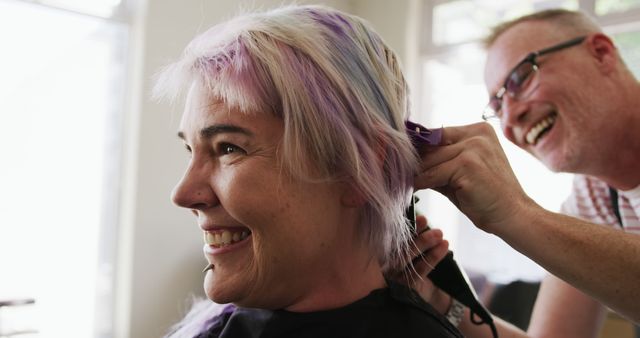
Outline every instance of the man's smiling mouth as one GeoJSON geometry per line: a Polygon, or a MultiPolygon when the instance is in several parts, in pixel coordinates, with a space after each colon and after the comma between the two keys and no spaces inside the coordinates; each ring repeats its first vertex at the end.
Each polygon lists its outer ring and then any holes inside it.
{"type": "Polygon", "coordinates": [[[547,132],[551,130],[554,124],[557,117],[557,113],[553,111],[553,113],[539,122],[533,127],[529,131],[526,135],[525,138],[526,143],[530,145],[536,145],[538,142],[547,132]]]}

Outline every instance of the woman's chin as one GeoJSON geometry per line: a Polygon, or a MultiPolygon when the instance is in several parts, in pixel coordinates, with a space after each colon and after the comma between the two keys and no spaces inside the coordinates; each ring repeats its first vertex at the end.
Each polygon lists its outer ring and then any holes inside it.
{"type": "Polygon", "coordinates": [[[212,289],[210,289],[205,287],[205,291],[207,298],[214,302],[218,304],[236,303],[235,298],[218,290],[212,289]]]}
{"type": "Polygon", "coordinates": [[[208,298],[214,302],[219,304],[223,304],[230,303],[234,301],[231,290],[223,287],[217,282],[215,277],[211,271],[205,276],[204,283],[204,289],[206,294],[208,298]]]}
{"type": "Polygon", "coordinates": [[[243,307],[254,307],[258,302],[250,297],[247,297],[247,288],[235,283],[229,283],[228,278],[223,283],[210,273],[205,277],[204,284],[204,288],[207,298],[218,304],[226,304],[231,303],[243,307]]]}

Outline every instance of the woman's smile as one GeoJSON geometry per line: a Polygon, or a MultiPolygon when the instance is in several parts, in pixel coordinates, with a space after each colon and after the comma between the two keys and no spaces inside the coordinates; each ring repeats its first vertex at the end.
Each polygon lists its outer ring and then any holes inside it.
{"type": "Polygon", "coordinates": [[[250,233],[249,229],[243,228],[226,228],[228,229],[223,229],[207,231],[204,232],[204,239],[206,244],[213,247],[218,248],[225,247],[236,243],[246,238],[250,233]]]}
{"type": "Polygon", "coordinates": [[[209,255],[213,255],[222,253],[232,251],[240,247],[249,242],[250,242],[251,232],[248,228],[242,227],[228,227],[226,228],[222,228],[204,231],[204,239],[205,243],[204,250],[205,254],[209,255]]]}

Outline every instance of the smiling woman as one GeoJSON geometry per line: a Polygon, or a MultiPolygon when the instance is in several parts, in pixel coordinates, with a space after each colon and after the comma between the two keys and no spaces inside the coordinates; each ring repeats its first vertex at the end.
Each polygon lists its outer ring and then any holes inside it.
{"type": "Polygon", "coordinates": [[[189,167],[172,194],[175,203],[194,212],[205,239],[204,253],[208,261],[204,286],[210,301],[197,305],[182,323],[176,326],[171,336],[230,337],[247,336],[310,337],[343,336],[348,337],[413,336],[456,337],[458,331],[409,289],[385,279],[387,272],[401,270],[408,261],[411,235],[404,216],[418,162],[404,126],[408,114],[407,87],[393,51],[360,19],[325,7],[297,6],[241,16],[215,27],[194,39],[187,47],[181,60],[167,67],[160,75],[155,94],[173,99],[183,90],[188,91],[179,134],[191,156],[189,167]]]}

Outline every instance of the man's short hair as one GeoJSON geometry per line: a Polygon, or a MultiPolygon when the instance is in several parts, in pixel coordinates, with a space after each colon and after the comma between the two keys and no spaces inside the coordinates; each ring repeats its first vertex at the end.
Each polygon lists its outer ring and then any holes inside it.
{"type": "Polygon", "coordinates": [[[558,26],[560,32],[566,32],[567,38],[580,35],[596,32],[601,32],[602,30],[594,20],[584,12],[561,9],[548,9],[523,16],[502,23],[492,28],[490,33],[483,41],[484,48],[490,48],[502,34],[511,28],[521,23],[536,21],[549,23],[558,26]]]}

